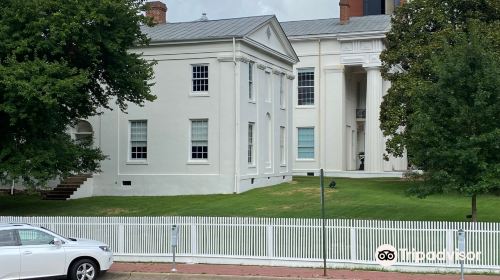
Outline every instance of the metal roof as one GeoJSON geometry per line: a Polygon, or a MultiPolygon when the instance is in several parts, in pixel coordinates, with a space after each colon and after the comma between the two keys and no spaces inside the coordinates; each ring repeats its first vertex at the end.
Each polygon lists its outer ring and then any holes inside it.
{"type": "Polygon", "coordinates": [[[247,35],[258,27],[274,17],[274,15],[266,15],[264,16],[258,16],[217,20],[213,20],[186,22],[160,24],[153,27],[142,26],[142,31],[148,35],[152,42],[177,41],[207,40],[214,39],[241,38],[247,35]]]}
{"type": "Polygon", "coordinates": [[[340,20],[338,18],[324,19],[281,22],[281,24],[287,36],[291,37],[296,36],[318,35],[335,34],[355,33],[364,32],[374,32],[378,31],[385,32],[389,31],[390,27],[390,15],[372,15],[374,16],[353,17],[352,16],[347,24],[340,24],[340,20]]]}

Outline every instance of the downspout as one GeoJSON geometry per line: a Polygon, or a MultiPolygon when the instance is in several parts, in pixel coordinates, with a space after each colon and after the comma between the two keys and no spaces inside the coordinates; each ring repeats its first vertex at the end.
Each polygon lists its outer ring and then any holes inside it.
{"type": "Polygon", "coordinates": [[[325,168],[324,164],[322,161],[322,155],[325,151],[321,148],[326,146],[326,142],[323,138],[324,133],[325,135],[324,128],[320,127],[322,126],[322,122],[321,121],[322,117],[321,113],[322,113],[321,107],[325,100],[321,100],[321,80],[322,72],[321,49],[321,39],[318,39],[318,102],[317,106],[318,110],[318,123],[319,145],[318,160],[320,168],[320,169],[325,168]]]}
{"type": "Polygon", "coordinates": [[[234,82],[235,104],[235,157],[234,168],[235,172],[234,177],[234,188],[233,193],[239,193],[240,177],[240,117],[240,97],[238,87],[239,83],[237,83],[239,74],[236,58],[236,41],[233,36],[233,52],[234,74],[234,82]]]}

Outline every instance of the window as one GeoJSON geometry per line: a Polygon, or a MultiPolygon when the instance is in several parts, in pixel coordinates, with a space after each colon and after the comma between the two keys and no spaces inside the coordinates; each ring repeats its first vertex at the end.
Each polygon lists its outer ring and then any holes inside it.
{"type": "Polygon", "coordinates": [[[364,10],[364,16],[373,15],[378,15],[385,14],[385,0],[364,0],[363,6],[364,10]]]}
{"type": "Polygon", "coordinates": [[[253,85],[253,63],[251,62],[248,63],[249,69],[248,79],[249,93],[249,100],[253,101],[254,100],[255,100],[254,96],[253,85]]]}
{"type": "Polygon", "coordinates": [[[298,128],[298,158],[301,159],[314,159],[314,128],[298,128]]]}
{"type": "Polygon", "coordinates": [[[208,120],[204,119],[202,120],[191,120],[191,159],[196,160],[204,160],[208,159],[208,120]]]}
{"type": "Polygon", "coordinates": [[[286,132],[285,127],[281,126],[280,129],[280,161],[282,165],[285,165],[286,163],[286,151],[285,147],[286,143],[286,132]]]}
{"type": "Polygon", "coordinates": [[[314,68],[304,68],[302,69],[298,69],[298,105],[314,105],[314,68]]]}
{"type": "Polygon", "coordinates": [[[283,109],[285,108],[285,102],[284,85],[284,75],[281,75],[280,78],[280,108],[283,109]]]}
{"type": "Polygon", "coordinates": [[[22,245],[47,245],[52,243],[55,237],[49,234],[38,230],[28,229],[21,229],[19,230],[18,231],[21,244],[22,245]]]}
{"type": "Polygon", "coordinates": [[[75,128],[75,132],[74,134],[76,142],[80,143],[81,144],[88,145],[92,144],[93,136],[93,131],[92,127],[90,123],[84,120],[79,120],[75,128]]]}
{"type": "Polygon", "coordinates": [[[250,165],[254,165],[255,163],[255,152],[254,145],[254,129],[255,123],[250,122],[248,125],[248,164],[250,165]]]}
{"type": "Polygon", "coordinates": [[[203,93],[209,92],[208,91],[208,65],[192,65],[192,92],[203,93]]]}
{"type": "Polygon", "coordinates": [[[147,160],[147,120],[138,120],[136,121],[130,121],[130,144],[131,150],[130,159],[135,160],[147,160]]]}
{"type": "Polygon", "coordinates": [[[18,246],[18,244],[16,236],[16,232],[13,230],[1,230],[0,233],[0,247],[13,246],[18,246]]]}

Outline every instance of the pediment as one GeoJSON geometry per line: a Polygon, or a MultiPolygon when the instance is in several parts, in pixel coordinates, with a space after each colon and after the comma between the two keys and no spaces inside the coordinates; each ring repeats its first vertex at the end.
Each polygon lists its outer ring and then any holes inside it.
{"type": "Polygon", "coordinates": [[[287,38],[285,34],[277,21],[278,20],[271,20],[264,25],[260,27],[245,37],[257,43],[283,55],[288,57],[293,60],[298,60],[294,50],[287,38]]]}

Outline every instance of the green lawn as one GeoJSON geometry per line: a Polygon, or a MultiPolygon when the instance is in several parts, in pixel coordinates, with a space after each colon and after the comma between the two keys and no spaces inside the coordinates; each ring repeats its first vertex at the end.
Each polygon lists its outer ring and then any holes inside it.
{"type": "MultiPolygon", "coordinates": [[[[293,182],[271,187],[256,189],[242,194],[234,195],[181,196],[169,197],[99,197],[67,201],[44,201],[35,196],[20,195],[13,197],[5,195],[0,196],[0,215],[47,216],[67,215],[78,216],[168,216],[172,215],[187,216],[233,216],[319,218],[320,214],[319,177],[296,177],[293,182]]],[[[470,198],[456,195],[436,195],[423,199],[408,196],[404,193],[411,183],[394,179],[336,179],[337,190],[326,189],[326,212],[328,217],[335,218],[400,220],[433,220],[466,221],[465,217],[470,211],[470,198]]],[[[478,212],[480,221],[500,221],[500,197],[491,195],[478,197],[478,212]]]]}

